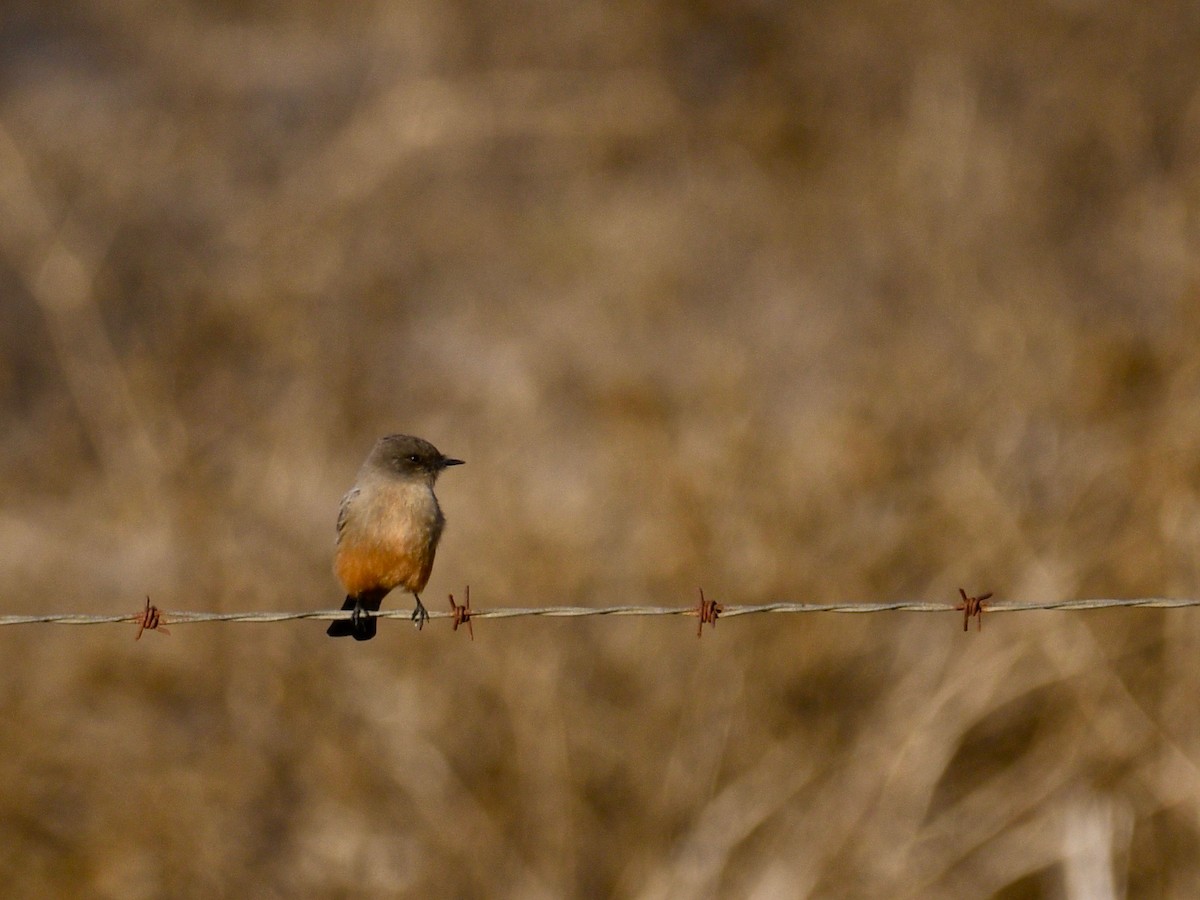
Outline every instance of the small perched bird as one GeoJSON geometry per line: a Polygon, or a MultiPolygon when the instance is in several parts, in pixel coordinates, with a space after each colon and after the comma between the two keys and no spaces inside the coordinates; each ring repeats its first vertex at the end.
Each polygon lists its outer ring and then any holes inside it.
{"type": "Polygon", "coordinates": [[[333,637],[351,636],[360,641],[376,636],[377,620],[370,614],[379,610],[384,597],[397,586],[413,594],[417,603],[412,617],[419,629],[429,617],[419,595],[428,581],[445,520],[433,490],[436,479],[446,467],[463,464],[462,460],[446,457],[429,442],[411,435],[395,434],[379,438],[357,475],[356,483],[342,499],[337,522],[337,540],[334,569],[347,594],[342,610],[352,610],[351,618],[332,621],[326,633],[333,637]]]}

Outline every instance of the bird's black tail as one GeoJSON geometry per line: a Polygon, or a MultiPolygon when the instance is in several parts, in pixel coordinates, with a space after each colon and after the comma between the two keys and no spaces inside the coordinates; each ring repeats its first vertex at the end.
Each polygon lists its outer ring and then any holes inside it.
{"type": "Polygon", "coordinates": [[[338,619],[331,622],[327,630],[327,635],[334,637],[352,636],[357,641],[369,640],[375,637],[377,632],[377,619],[369,614],[379,610],[382,600],[388,591],[368,591],[356,596],[347,595],[342,610],[353,610],[351,617],[346,619],[338,619]]]}

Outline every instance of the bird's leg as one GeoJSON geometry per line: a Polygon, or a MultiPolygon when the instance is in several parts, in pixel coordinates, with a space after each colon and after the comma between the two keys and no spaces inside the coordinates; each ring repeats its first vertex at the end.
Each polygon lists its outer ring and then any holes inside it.
{"type": "Polygon", "coordinates": [[[363,605],[361,597],[356,597],[350,619],[351,625],[355,632],[361,632],[365,620],[371,618],[363,605]]]}
{"type": "Polygon", "coordinates": [[[415,624],[419,631],[422,629],[425,622],[429,620],[429,615],[420,598],[415,592],[414,595],[416,605],[412,615],[412,620],[415,624]]]}

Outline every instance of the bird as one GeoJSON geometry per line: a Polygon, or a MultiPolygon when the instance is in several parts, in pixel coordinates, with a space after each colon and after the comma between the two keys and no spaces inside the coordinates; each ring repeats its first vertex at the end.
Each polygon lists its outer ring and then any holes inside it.
{"type": "Polygon", "coordinates": [[[378,611],[385,596],[398,587],[413,594],[416,606],[411,617],[419,630],[429,617],[420,597],[430,575],[445,519],[433,490],[437,478],[446,468],[464,464],[463,460],[447,457],[428,441],[407,434],[390,434],[378,439],[359,471],[353,486],[342,499],[337,520],[334,572],[347,594],[341,610],[351,610],[350,618],[333,620],[326,632],[330,636],[368,640],[376,636],[377,620],[371,613],[378,611]]]}

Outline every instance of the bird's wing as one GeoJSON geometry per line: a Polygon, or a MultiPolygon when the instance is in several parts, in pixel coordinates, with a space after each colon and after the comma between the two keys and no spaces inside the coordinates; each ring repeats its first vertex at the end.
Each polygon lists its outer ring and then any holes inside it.
{"type": "Polygon", "coordinates": [[[336,525],[337,537],[338,542],[340,542],[347,520],[349,507],[354,498],[360,493],[359,488],[354,488],[345,494],[341,501],[336,525]]]}

